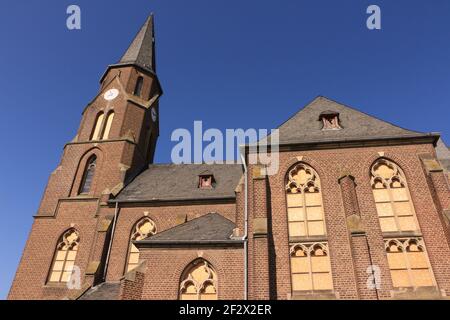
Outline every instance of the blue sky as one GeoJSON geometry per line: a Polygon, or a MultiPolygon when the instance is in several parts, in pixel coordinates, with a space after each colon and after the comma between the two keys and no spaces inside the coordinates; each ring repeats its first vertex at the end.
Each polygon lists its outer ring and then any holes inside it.
{"type": "Polygon", "coordinates": [[[99,89],[98,82],[106,66],[118,60],[149,13],[154,11],[156,18],[158,73],[165,92],[160,108],[161,133],[156,153],[156,162],[168,162],[173,144],[169,139],[175,128],[193,128],[193,120],[202,120],[205,128],[275,128],[317,95],[324,95],[406,128],[427,132],[438,131],[450,142],[449,118],[450,84],[450,0],[419,1],[349,0],[344,1],[258,0],[169,0],[97,1],[77,0],[42,1],[2,0],[0,4],[0,111],[0,132],[2,139],[0,163],[3,180],[0,186],[1,215],[0,234],[0,298],[6,297],[49,174],[58,165],[63,145],[75,136],[82,110],[99,89]],[[66,27],[66,8],[71,4],[80,5],[82,14],[82,30],[69,32],[66,27]],[[380,5],[382,15],[382,30],[372,32],[366,28],[366,8],[371,4],[380,5]]]}

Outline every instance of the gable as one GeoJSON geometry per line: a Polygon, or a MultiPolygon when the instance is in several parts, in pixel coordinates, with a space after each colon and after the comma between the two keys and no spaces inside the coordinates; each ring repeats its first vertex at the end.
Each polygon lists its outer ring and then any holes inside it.
{"type": "Polygon", "coordinates": [[[367,140],[394,138],[421,137],[428,135],[420,132],[405,129],[374,117],[342,104],[324,97],[318,97],[288,120],[278,127],[280,136],[280,144],[289,144],[306,143],[323,142],[344,141],[367,140]],[[334,130],[322,130],[323,124],[320,118],[325,113],[331,112],[339,114],[339,123],[340,129],[334,130]]]}

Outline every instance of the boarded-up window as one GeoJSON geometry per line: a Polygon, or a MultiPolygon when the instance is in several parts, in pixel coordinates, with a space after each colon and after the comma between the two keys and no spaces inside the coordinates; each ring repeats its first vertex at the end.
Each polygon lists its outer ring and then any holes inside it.
{"type": "Polygon", "coordinates": [[[110,112],[107,117],[106,122],[106,123],[102,137],[102,140],[105,140],[109,138],[109,136],[113,121],[114,117],[114,112],[110,112]]]}
{"type": "Polygon", "coordinates": [[[322,243],[304,243],[291,246],[290,253],[292,284],[292,291],[308,291],[333,290],[330,261],[328,253],[328,244],[324,242],[322,243]]]}
{"type": "Polygon", "coordinates": [[[209,263],[202,259],[198,259],[188,266],[183,273],[180,285],[180,294],[179,296],[180,300],[218,300],[217,285],[217,277],[216,273],[209,263]]]}
{"type": "Polygon", "coordinates": [[[320,236],[326,234],[324,219],[320,181],[318,176],[314,169],[303,163],[298,163],[288,174],[286,187],[288,214],[289,237],[307,236],[320,236]]]}
{"type": "Polygon", "coordinates": [[[394,163],[385,159],[380,159],[372,166],[371,173],[371,180],[373,193],[379,218],[380,225],[383,232],[414,231],[419,230],[413,205],[411,201],[409,192],[404,174],[398,166],[394,163]]]}
{"type": "Polygon", "coordinates": [[[70,229],[63,234],[59,240],[54,257],[48,281],[57,283],[70,281],[70,278],[72,274],[77,253],[79,244],[79,236],[76,230],[70,229]]]}
{"type": "Polygon", "coordinates": [[[390,268],[392,281],[395,288],[419,287],[428,286],[434,286],[435,284],[429,261],[422,238],[407,238],[403,239],[393,239],[385,240],[385,244],[389,266],[390,268]]]}
{"type": "Polygon", "coordinates": [[[91,136],[91,140],[99,140],[100,138],[100,134],[103,122],[104,117],[104,113],[102,112],[98,114],[95,123],[95,125],[92,132],[91,136]]]}
{"type": "Polygon", "coordinates": [[[82,194],[88,194],[90,191],[95,172],[96,165],[96,161],[97,157],[94,155],[92,156],[91,156],[87,162],[85,171],[83,175],[80,187],[80,189],[79,193],[82,194]]]}
{"type": "Polygon", "coordinates": [[[142,240],[156,233],[156,226],[154,222],[149,218],[145,217],[136,224],[130,239],[130,245],[128,257],[127,264],[126,272],[130,271],[134,269],[138,266],[140,262],[139,257],[139,249],[131,241],[137,241],[142,240]]]}

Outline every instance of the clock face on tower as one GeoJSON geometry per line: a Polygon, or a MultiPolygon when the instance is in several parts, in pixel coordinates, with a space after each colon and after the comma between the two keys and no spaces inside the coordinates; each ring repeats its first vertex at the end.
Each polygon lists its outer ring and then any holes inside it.
{"type": "Polygon", "coordinates": [[[151,111],[151,115],[153,122],[155,122],[157,118],[157,113],[154,107],[153,109],[152,107],[151,111]]]}
{"type": "Polygon", "coordinates": [[[113,100],[119,95],[119,91],[118,90],[113,88],[114,89],[108,89],[110,90],[106,91],[104,95],[103,94],[104,99],[109,101],[113,100]]]}

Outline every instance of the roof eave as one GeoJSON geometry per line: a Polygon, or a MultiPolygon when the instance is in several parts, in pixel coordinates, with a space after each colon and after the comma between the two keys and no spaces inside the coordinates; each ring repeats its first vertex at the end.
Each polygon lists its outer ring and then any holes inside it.
{"type": "Polygon", "coordinates": [[[233,201],[237,200],[235,195],[233,196],[216,197],[200,198],[190,198],[168,199],[130,199],[126,200],[122,199],[113,199],[107,201],[112,204],[119,203],[127,204],[142,203],[164,204],[178,202],[197,202],[220,201],[233,201]]]}
{"type": "Polygon", "coordinates": [[[149,247],[160,247],[189,246],[225,246],[223,245],[230,246],[242,246],[245,240],[239,239],[227,239],[225,240],[148,240],[132,241],[138,248],[149,247]]]}
{"type": "MultiPolygon", "coordinates": [[[[422,135],[400,136],[369,137],[367,138],[344,138],[324,140],[312,140],[300,142],[301,141],[283,142],[278,144],[279,150],[282,151],[286,149],[292,149],[298,147],[302,149],[309,149],[307,148],[319,149],[338,148],[351,147],[385,145],[431,143],[436,144],[440,137],[440,133],[432,133],[427,133],[422,135]]],[[[269,151],[271,146],[266,144],[267,145],[257,145],[257,147],[264,147],[269,151]]],[[[245,147],[247,154],[249,150],[250,144],[246,144],[245,147]]]]}

